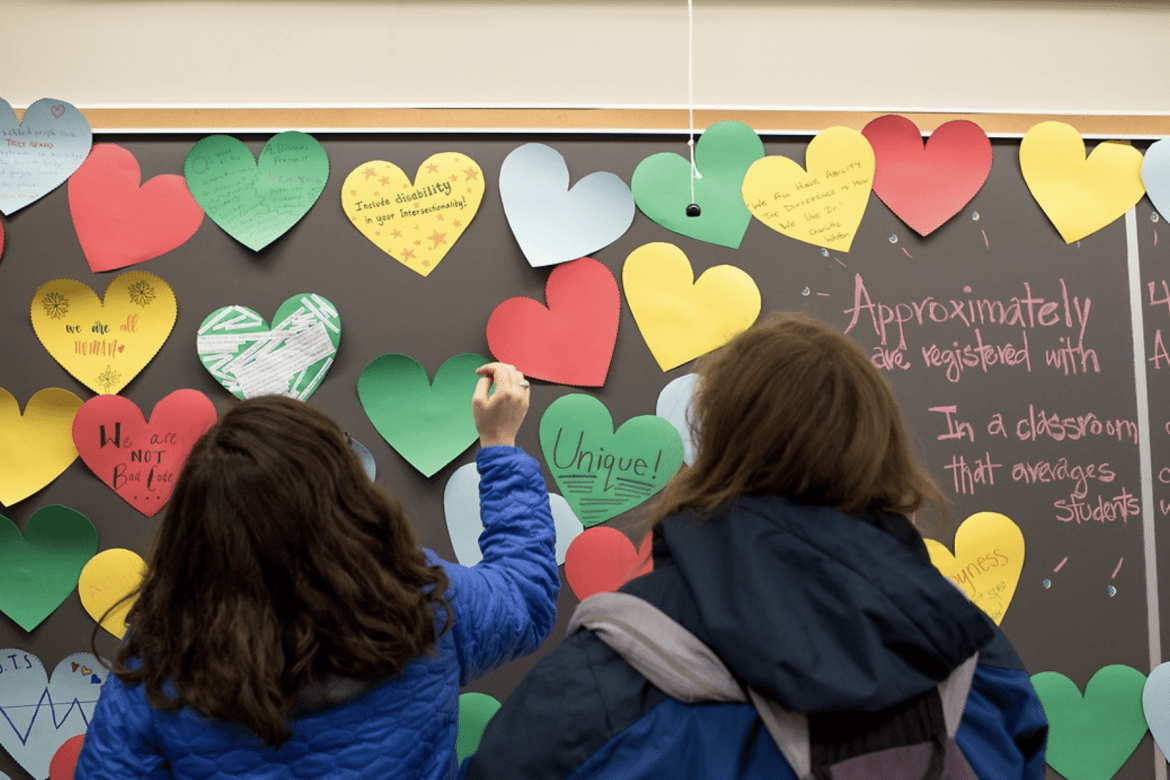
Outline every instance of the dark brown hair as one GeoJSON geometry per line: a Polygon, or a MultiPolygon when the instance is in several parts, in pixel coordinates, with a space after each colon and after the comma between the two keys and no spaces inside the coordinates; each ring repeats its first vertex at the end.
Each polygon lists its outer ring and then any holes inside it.
{"type": "Polygon", "coordinates": [[[798,503],[831,507],[854,516],[875,509],[910,515],[929,503],[945,514],[944,495],[911,452],[901,414],[889,385],[857,344],[814,318],[800,313],[773,313],[700,363],[690,422],[697,453],[693,465],[680,471],[661,493],[652,511],[653,523],[686,508],[706,513],[739,496],[780,495],[798,503]]]}
{"type": "Polygon", "coordinates": [[[153,547],[146,576],[127,618],[130,632],[117,654],[114,672],[127,684],[143,684],[150,704],[160,709],[191,708],[212,719],[243,723],[268,744],[280,745],[289,735],[286,725],[294,697],[303,687],[319,685],[328,674],[370,680],[395,675],[412,659],[432,648],[438,639],[435,608],[442,608],[450,625],[450,608],[442,598],[449,581],[440,567],[428,565],[400,505],[370,481],[342,431],[330,418],[301,402],[270,395],[238,403],[195,445],[180,475],[153,547]]]}

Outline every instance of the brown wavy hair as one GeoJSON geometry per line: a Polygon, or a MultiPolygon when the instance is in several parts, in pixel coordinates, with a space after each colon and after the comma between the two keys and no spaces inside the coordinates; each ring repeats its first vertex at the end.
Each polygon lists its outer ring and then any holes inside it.
{"type": "Polygon", "coordinates": [[[443,597],[449,582],[441,567],[428,565],[400,504],[370,481],[340,428],[326,415],[301,402],[275,395],[239,402],[195,445],[180,475],[151,552],[148,570],[126,619],[130,629],[112,671],[128,685],[143,684],[150,705],[167,711],[187,706],[212,719],[242,723],[269,745],[280,746],[289,736],[287,725],[294,697],[305,687],[319,687],[327,675],[372,680],[397,675],[410,660],[430,650],[450,624],[451,612],[443,597]],[[438,628],[436,614],[445,614],[446,624],[438,628]]]}
{"type": "Polygon", "coordinates": [[[793,312],[776,312],[762,320],[701,362],[689,423],[697,451],[693,464],[679,472],[660,494],[651,512],[652,524],[686,508],[705,514],[739,496],[780,495],[798,503],[831,507],[852,515],[884,510],[910,516],[929,504],[945,517],[945,497],[911,451],[901,413],[888,384],[857,344],[809,315],[793,312]]]}

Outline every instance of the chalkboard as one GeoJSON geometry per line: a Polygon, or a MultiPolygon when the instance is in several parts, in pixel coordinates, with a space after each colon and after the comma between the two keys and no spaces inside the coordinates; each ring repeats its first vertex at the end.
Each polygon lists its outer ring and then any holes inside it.
{"type": "MultiPolygon", "coordinates": [[[[1031,672],[1058,670],[1082,688],[1098,669],[1114,663],[1151,671],[1146,560],[1157,561],[1157,581],[1170,581],[1167,533],[1148,550],[1143,512],[1162,520],[1170,511],[1170,374],[1169,229],[1144,198],[1128,217],[1067,246],[1032,198],[1020,174],[1016,140],[996,141],[990,180],[963,212],[927,238],[920,238],[873,196],[849,253],[827,251],[786,238],[753,219],[738,250],[674,235],[640,213],[622,238],[592,255],[620,277],[625,257],[643,244],[664,240],[682,248],[698,273],[726,263],[750,273],[760,288],[764,311],[797,309],[813,313],[856,339],[886,369],[924,461],[952,500],[949,520],[932,531],[949,548],[961,521],[978,511],[1005,514],[1022,529],[1027,545],[1022,572],[1002,625],[1031,672]],[[1142,351],[1149,382],[1137,385],[1131,296],[1141,294],[1142,351]],[[1150,431],[1140,430],[1139,398],[1149,399],[1150,431]],[[1151,462],[1142,464],[1139,441],[1151,443],[1151,462]],[[1143,495],[1143,465],[1153,486],[1143,495]]],[[[455,468],[473,460],[472,449],[428,479],[406,463],[380,438],[359,404],[356,388],[359,371],[376,356],[395,351],[415,357],[431,375],[445,359],[464,351],[489,355],[484,328],[494,307],[518,294],[542,300],[550,268],[530,268],[508,228],[496,184],[504,157],[523,142],[545,142],[565,156],[573,180],[602,169],[629,181],[638,162],[659,151],[686,152],[684,136],[607,134],[493,135],[483,134],[323,135],[331,172],[322,197],[289,232],[259,252],[250,251],[206,219],[190,242],[137,268],[165,278],[179,300],[176,328],[153,361],[121,393],[146,410],[176,388],[195,388],[224,408],[232,398],[201,365],[194,346],[197,327],[210,312],[229,304],[247,305],[266,318],[295,293],[319,293],[337,306],[344,330],[333,367],[310,400],[374,453],[380,483],[403,500],[424,545],[452,558],[443,512],[443,489],[455,468]],[[349,224],[341,208],[341,183],[349,172],[370,160],[390,160],[412,176],[423,159],[455,150],[477,161],[488,181],[480,211],[440,265],[425,278],[388,257],[349,224]]],[[[65,186],[2,221],[7,236],[0,264],[0,383],[22,406],[42,387],[63,387],[88,400],[93,395],[50,357],[29,326],[33,292],[48,279],[77,278],[101,292],[115,273],[90,273],[71,222],[65,186]]],[[[1,512],[22,528],[37,509],[57,502],[84,512],[98,529],[100,549],[127,547],[146,554],[157,522],[130,508],[78,461],[47,488],[1,512]]],[[[585,391],[606,402],[616,423],[654,411],[659,391],[691,365],[661,372],[623,300],[616,350],[605,387],[585,391]]],[[[92,623],[74,594],[31,634],[0,616],[0,645],[34,653],[50,668],[71,653],[88,649],[92,623]]],[[[146,177],[181,171],[197,135],[107,135],[94,138],[133,150],[146,177]]],[[[541,651],[484,677],[471,688],[505,698],[540,655],[559,642],[576,601],[567,585],[561,592],[557,630],[541,651]]],[[[521,446],[543,461],[536,432],[542,414],[554,400],[576,389],[536,381],[521,446]]],[[[1152,778],[1155,756],[1149,734],[1116,777],[1152,778]]],[[[806,137],[765,138],[766,151],[803,161],[806,137]]],[[[641,518],[636,509],[608,523],[631,533],[641,518]]],[[[6,755],[0,754],[0,772],[27,777],[6,755]]],[[[240,136],[256,154],[268,136],[240,136]]],[[[108,655],[116,642],[103,632],[97,648],[108,655]]]]}

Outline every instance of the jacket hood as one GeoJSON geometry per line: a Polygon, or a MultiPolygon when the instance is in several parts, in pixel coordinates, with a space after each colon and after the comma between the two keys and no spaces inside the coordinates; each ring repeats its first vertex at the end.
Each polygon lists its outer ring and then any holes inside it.
{"type": "Polygon", "coordinates": [[[828,508],[797,505],[781,497],[743,498],[707,519],[686,512],[666,519],[654,531],[655,571],[623,588],[656,604],[709,646],[745,684],[788,708],[807,713],[881,710],[929,690],[995,635],[988,618],[931,565],[923,540],[905,517],[879,512],[859,519],[828,508]]]}

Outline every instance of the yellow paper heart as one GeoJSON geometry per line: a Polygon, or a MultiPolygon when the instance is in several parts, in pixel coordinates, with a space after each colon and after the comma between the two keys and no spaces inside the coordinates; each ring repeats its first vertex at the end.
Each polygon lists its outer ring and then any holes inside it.
{"type": "Polygon", "coordinates": [[[1110,224],[1135,205],[1146,191],[1141,178],[1142,153],[1128,144],[1110,141],[1098,144],[1087,158],[1084,142],[1076,129],[1066,123],[1047,121],[1033,126],[1022,139],[1019,151],[1022,174],[1034,198],[1067,243],[1079,240],[1110,224]]]}
{"type": "Polygon", "coordinates": [[[445,152],[431,156],[419,167],[413,185],[401,169],[392,163],[376,160],[362,164],[348,175],[342,187],[342,207],[354,226],[370,241],[404,265],[425,277],[430,274],[465,230],[479,208],[485,189],[484,175],[478,164],[464,153],[445,152]]]}
{"type": "Polygon", "coordinates": [[[115,394],[127,385],[150,361],[166,341],[174,325],[177,312],[176,299],[170,286],[158,276],[141,271],[129,271],[114,278],[106,288],[104,302],[84,283],[70,279],[58,279],[43,284],[34,294],[31,304],[31,317],[34,331],[51,356],[79,381],[99,394],[115,394]]]}
{"type": "Polygon", "coordinates": [[[126,599],[107,615],[107,611],[139,586],[146,572],[146,564],[138,554],[128,549],[114,548],[101,551],[87,562],[79,576],[78,591],[83,607],[95,621],[101,621],[101,627],[120,639],[124,637],[127,627],[124,619],[136,599],[126,599]]]}
{"type": "Polygon", "coordinates": [[[43,388],[31,397],[22,416],[17,400],[6,389],[0,388],[0,503],[9,506],[35,493],[56,479],[78,456],[72,437],[72,422],[83,401],[71,392],[58,388],[43,388]]]}
{"type": "Polygon", "coordinates": [[[1001,623],[1014,595],[1024,562],[1025,544],[1023,534],[1017,525],[1005,515],[993,512],[979,512],[967,518],[960,526],[956,534],[954,556],[942,543],[929,539],[925,540],[933,565],[944,575],[960,586],[972,601],[986,612],[997,625],[1001,623]]]}
{"type": "Polygon", "coordinates": [[[848,252],[868,203],[875,170],[875,155],[868,141],[861,133],[845,127],[830,127],[819,133],[808,145],[806,151],[806,169],[784,156],[767,156],[756,161],[747,171],[742,186],[743,201],[755,217],[774,230],[795,239],[832,250],[848,252]]]}
{"type": "Polygon", "coordinates": [[[682,250],[670,243],[658,242],[641,246],[628,256],[623,267],[623,284],[630,309],[647,344],[664,372],[721,346],[754,323],[761,311],[761,296],[756,283],[746,272],[734,266],[722,265],[707,269],[696,282],[690,261],[682,250]]]}

